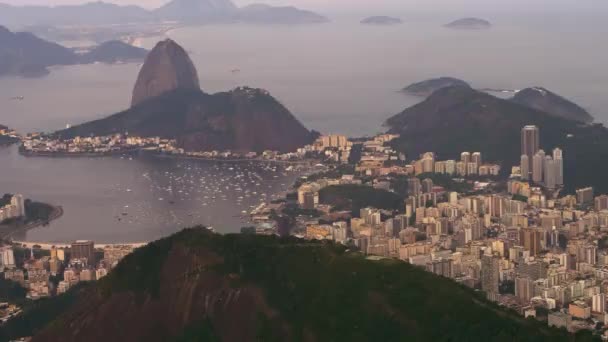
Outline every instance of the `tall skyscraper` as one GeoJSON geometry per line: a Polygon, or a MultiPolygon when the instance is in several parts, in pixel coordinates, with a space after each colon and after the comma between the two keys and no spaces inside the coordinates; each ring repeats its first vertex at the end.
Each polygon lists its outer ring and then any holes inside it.
{"type": "Polygon", "coordinates": [[[537,126],[532,125],[528,125],[523,128],[521,132],[521,154],[526,155],[531,159],[536,153],[540,148],[540,141],[539,130],[537,126]]]}
{"type": "Polygon", "coordinates": [[[563,169],[564,165],[563,164],[563,151],[559,148],[555,148],[553,151],[553,159],[555,164],[556,174],[556,184],[560,186],[564,184],[563,169]]]}
{"type": "Polygon", "coordinates": [[[461,155],[461,161],[466,164],[469,164],[467,163],[471,162],[471,154],[468,152],[462,152],[461,155]]]}
{"type": "Polygon", "coordinates": [[[521,228],[520,233],[520,243],[524,248],[530,252],[530,256],[536,256],[541,250],[541,232],[539,229],[529,228],[521,228]]]}
{"type": "Polygon", "coordinates": [[[428,178],[427,178],[423,180],[422,180],[421,184],[423,193],[428,193],[432,192],[434,185],[432,180],[428,178]]]}
{"type": "Polygon", "coordinates": [[[482,165],[482,157],[481,152],[474,152],[472,155],[471,163],[472,162],[476,164],[477,164],[477,168],[482,165]]]}
{"type": "Polygon", "coordinates": [[[0,248],[0,258],[1,266],[5,268],[14,268],[15,266],[15,261],[14,257],[13,248],[9,246],[5,246],[0,248]]]}
{"type": "Polygon", "coordinates": [[[598,294],[593,295],[592,300],[592,311],[596,313],[602,313],[602,314],[606,312],[606,294],[602,293],[598,294]]]}
{"type": "MultiPolygon", "coordinates": [[[[537,153],[540,148],[540,136],[538,127],[533,125],[529,125],[522,128],[521,133],[521,155],[526,155],[530,164],[532,164],[533,157],[537,153]]],[[[533,170],[530,167],[528,171],[530,174],[533,170]]],[[[524,178],[529,180],[529,177],[524,178]]]]}
{"type": "Polygon", "coordinates": [[[534,285],[533,280],[528,277],[525,276],[521,277],[515,277],[515,296],[519,298],[523,303],[528,303],[534,295],[534,285]]]}
{"type": "Polygon", "coordinates": [[[536,183],[541,183],[543,180],[544,167],[545,159],[545,153],[543,150],[539,150],[532,158],[532,180],[536,183]]]}
{"type": "Polygon", "coordinates": [[[19,217],[23,217],[26,215],[25,208],[25,204],[23,195],[17,194],[11,198],[11,205],[15,206],[16,210],[16,216],[19,217]]]}
{"type": "Polygon", "coordinates": [[[77,258],[82,259],[87,259],[88,265],[95,265],[95,258],[94,241],[80,240],[72,243],[71,248],[71,258],[73,259],[77,258]]]}
{"type": "Polygon", "coordinates": [[[555,163],[555,162],[551,156],[546,156],[544,166],[544,179],[545,187],[549,189],[554,189],[556,188],[557,180],[557,169],[555,163]]]}
{"type": "Polygon", "coordinates": [[[578,189],[576,190],[577,202],[577,203],[582,204],[590,203],[593,202],[594,198],[594,191],[592,187],[586,187],[588,188],[578,189]]]}
{"type": "Polygon", "coordinates": [[[484,255],[482,258],[481,271],[481,276],[482,290],[488,293],[498,294],[499,283],[500,263],[500,258],[493,256],[484,255]]]}
{"type": "Polygon", "coordinates": [[[520,171],[522,180],[529,180],[530,178],[530,161],[527,155],[521,155],[520,164],[520,171]]]}
{"type": "Polygon", "coordinates": [[[600,195],[602,196],[595,197],[595,210],[597,211],[608,210],[608,196],[606,195],[600,195]]]}
{"type": "Polygon", "coordinates": [[[408,188],[408,193],[410,196],[414,196],[420,194],[422,189],[421,181],[417,178],[416,177],[412,177],[407,180],[408,188]]]}

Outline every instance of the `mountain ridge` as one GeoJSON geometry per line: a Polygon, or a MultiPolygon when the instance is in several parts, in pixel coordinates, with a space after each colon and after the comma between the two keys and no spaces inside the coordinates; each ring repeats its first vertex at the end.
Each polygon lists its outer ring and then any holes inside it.
{"type": "Polygon", "coordinates": [[[523,105],[536,109],[550,113],[553,115],[580,122],[585,123],[591,123],[595,119],[586,110],[575,103],[553,92],[541,87],[531,87],[518,91],[510,100],[523,105]]]}
{"type": "Polygon", "coordinates": [[[210,95],[199,90],[187,89],[177,89],[145,101],[131,108],[105,118],[74,126],[53,135],[63,138],[72,138],[76,136],[105,135],[124,133],[140,136],[157,136],[177,140],[178,146],[189,151],[230,150],[240,152],[262,152],[266,150],[273,150],[283,152],[292,152],[314,140],[314,134],[308,130],[281,104],[264,90],[242,87],[228,92],[222,92],[210,95]]]}
{"type": "Polygon", "coordinates": [[[72,50],[55,43],[44,40],[28,32],[13,32],[0,25],[0,77],[10,75],[37,77],[48,74],[47,66],[64,65],[87,64],[95,62],[115,62],[121,60],[141,60],[147,51],[118,41],[112,41],[106,42],[94,48],[89,52],[82,55],[77,54],[72,50]]]}
{"type": "Polygon", "coordinates": [[[484,160],[502,162],[502,171],[506,174],[511,170],[511,166],[518,165],[520,156],[520,133],[523,126],[530,125],[539,126],[541,147],[548,152],[557,147],[564,150],[564,176],[567,192],[571,192],[575,189],[593,185],[599,193],[608,192],[608,182],[603,175],[608,169],[608,141],[608,129],[600,124],[589,125],[566,119],[479,91],[465,87],[448,87],[437,91],[421,102],[388,119],[386,123],[391,133],[396,133],[402,135],[393,142],[395,148],[413,158],[422,153],[429,151],[435,152],[443,159],[458,159],[462,151],[480,151],[484,156],[484,160]]]}
{"type": "Polygon", "coordinates": [[[250,8],[249,6],[237,7],[231,0],[172,0],[155,9],[149,10],[133,5],[123,6],[99,1],[86,3],[81,5],[39,6],[16,6],[0,3],[0,23],[10,26],[21,27],[31,25],[97,25],[147,23],[159,23],[167,20],[190,24],[223,22],[228,23],[234,22],[284,24],[319,23],[329,21],[326,17],[313,12],[293,7],[267,6],[250,8]]]}

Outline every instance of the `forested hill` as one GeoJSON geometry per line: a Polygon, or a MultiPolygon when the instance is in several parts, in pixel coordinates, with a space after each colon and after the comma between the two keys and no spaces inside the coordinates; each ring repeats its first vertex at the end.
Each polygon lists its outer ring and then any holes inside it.
{"type": "Polygon", "coordinates": [[[360,254],[332,243],[310,242],[289,238],[266,237],[251,235],[215,235],[202,228],[186,230],[137,250],[125,259],[107,276],[92,286],[77,289],[60,305],[51,306],[62,297],[48,301],[44,315],[54,317],[40,332],[40,313],[33,310],[3,327],[4,337],[20,328],[39,329],[33,341],[297,341],[589,341],[590,335],[572,336],[533,320],[525,320],[486,301],[479,293],[399,261],[390,260],[370,261],[360,254]],[[116,329],[116,322],[120,322],[122,329],[116,329]]]}

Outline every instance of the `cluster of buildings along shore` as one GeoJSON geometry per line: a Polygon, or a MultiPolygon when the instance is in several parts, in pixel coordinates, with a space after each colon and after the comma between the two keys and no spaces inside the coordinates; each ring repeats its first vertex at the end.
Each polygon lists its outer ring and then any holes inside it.
{"type": "Polygon", "coordinates": [[[26,216],[25,201],[23,195],[17,194],[11,197],[10,203],[0,207],[0,223],[1,223],[7,220],[14,219],[26,216]]]}
{"type": "MultiPolygon", "coordinates": [[[[93,241],[78,240],[67,246],[57,247],[53,246],[49,249],[35,248],[27,249],[16,243],[0,247],[0,268],[4,281],[11,281],[19,284],[27,290],[27,298],[34,300],[61,294],[82,281],[93,281],[104,277],[124,257],[133,251],[134,245],[106,245],[102,249],[96,248],[93,241]],[[17,249],[21,253],[15,253],[17,249]]],[[[4,320],[15,315],[16,308],[7,304],[12,310],[3,311],[3,307],[0,303],[0,320],[4,320]]]]}
{"type": "Polygon", "coordinates": [[[18,133],[14,130],[4,126],[0,125],[0,137],[5,137],[11,139],[20,139],[20,137],[18,133]]]}
{"type": "MultiPolygon", "coordinates": [[[[268,150],[260,153],[252,152],[221,151],[217,150],[207,151],[189,151],[179,148],[176,140],[157,137],[146,137],[130,136],[126,134],[117,134],[105,136],[83,137],[76,137],[72,139],[56,139],[40,134],[29,134],[21,139],[21,146],[20,150],[23,154],[35,156],[73,156],[84,155],[88,156],[126,154],[140,151],[165,155],[193,158],[220,160],[251,160],[255,159],[285,161],[293,161],[304,160],[312,153],[320,151],[325,144],[352,144],[343,136],[322,136],[313,144],[299,148],[296,152],[284,153],[268,150]],[[340,142],[327,140],[340,139],[340,142]]],[[[337,162],[348,160],[348,152],[337,151],[333,153],[328,150],[324,157],[337,162]]]]}
{"type": "MultiPolygon", "coordinates": [[[[481,152],[463,152],[460,160],[437,161],[434,153],[423,153],[417,161],[394,163],[406,159],[389,146],[395,135],[382,135],[356,143],[362,145],[361,157],[353,171],[342,173],[334,177],[304,181],[297,189],[297,196],[261,205],[252,214],[256,234],[277,234],[277,226],[272,225],[272,216],[293,205],[301,210],[290,233],[306,239],[328,240],[358,248],[372,258],[397,258],[431,272],[484,292],[489,299],[521,313],[547,322],[548,326],[563,327],[571,331],[591,329],[601,334],[603,324],[608,323],[607,297],[608,293],[608,195],[596,196],[592,187],[577,190],[575,195],[559,196],[563,183],[563,152],[557,146],[549,157],[539,147],[539,127],[527,126],[521,130],[521,165],[513,167],[509,179],[500,179],[500,165],[483,162],[481,152]],[[342,210],[324,202],[320,195],[325,188],[356,185],[396,193],[396,179],[405,179],[406,194],[400,209],[365,207],[358,211],[342,210]],[[455,183],[468,189],[457,192],[437,184],[432,179],[439,174],[455,183]]],[[[353,148],[353,144],[341,143],[320,146],[346,153],[353,148]]]]}

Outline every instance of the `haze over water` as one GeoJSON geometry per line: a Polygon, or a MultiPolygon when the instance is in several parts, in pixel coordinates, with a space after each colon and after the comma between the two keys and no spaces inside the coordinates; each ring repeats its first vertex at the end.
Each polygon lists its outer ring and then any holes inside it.
{"type": "MultiPolygon", "coordinates": [[[[385,119],[420,100],[396,92],[410,83],[437,76],[454,76],[470,82],[477,88],[498,88],[519,89],[529,86],[543,86],[573,100],[589,110],[599,122],[608,122],[608,98],[604,95],[608,86],[608,70],[605,66],[608,48],[603,42],[608,31],[608,25],[602,20],[558,17],[553,21],[543,16],[523,18],[485,16],[495,24],[493,29],[485,31],[453,31],[440,26],[457,15],[403,17],[406,24],[387,27],[371,27],[358,24],[359,18],[339,18],[330,24],[297,27],[222,25],[176,29],[168,34],[188,50],[198,69],[202,87],[205,92],[225,91],[240,85],[265,88],[283,103],[308,127],[327,133],[341,133],[357,136],[377,133],[385,119]]],[[[24,131],[56,129],[107,115],[126,108],[130,101],[131,91],[138,72],[138,64],[122,65],[94,65],[57,68],[44,79],[0,79],[0,122],[24,131]],[[26,96],[25,101],[8,101],[9,96],[26,96]]],[[[151,48],[161,37],[144,40],[145,46],[151,48]]]]}
{"type": "MultiPolygon", "coordinates": [[[[513,19],[507,16],[481,16],[493,22],[494,28],[487,31],[452,31],[440,26],[446,22],[469,14],[434,16],[403,15],[406,24],[389,27],[370,27],[357,24],[362,17],[338,18],[331,24],[301,27],[220,25],[173,30],[169,35],[188,50],[197,67],[203,90],[207,92],[224,91],[242,85],[264,88],[289,108],[307,127],[326,133],[344,133],[352,136],[371,135],[381,131],[385,119],[418,102],[419,98],[397,93],[406,85],[432,77],[451,76],[464,79],[477,88],[520,89],[529,86],[543,86],[576,102],[589,110],[598,122],[608,123],[608,69],[605,65],[608,55],[608,47],[604,43],[608,25],[597,19],[534,17],[513,19]]],[[[298,174],[269,171],[259,166],[218,164],[206,162],[107,158],[79,159],[24,158],[11,149],[0,149],[0,192],[20,192],[30,198],[64,206],[65,216],[47,227],[30,231],[23,237],[33,241],[67,241],[84,238],[101,242],[144,241],[160,237],[192,224],[208,224],[223,232],[237,231],[244,223],[237,216],[259,201],[259,186],[268,194],[283,190],[295,180],[298,174]],[[228,199],[208,203],[215,191],[204,184],[211,183],[235,183],[238,175],[251,173],[261,176],[260,186],[248,183],[249,198],[239,194],[230,186],[228,199]]],[[[135,64],[120,65],[93,65],[55,68],[49,76],[41,79],[0,78],[0,122],[22,131],[50,131],[111,114],[128,106],[139,66],[135,64]],[[10,101],[12,96],[25,96],[25,101],[10,101]]],[[[162,37],[143,40],[145,47],[150,48],[162,37]]]]}

